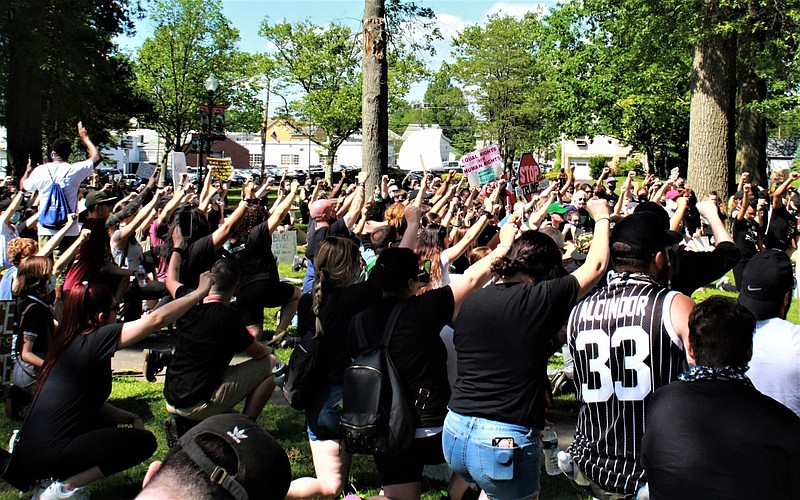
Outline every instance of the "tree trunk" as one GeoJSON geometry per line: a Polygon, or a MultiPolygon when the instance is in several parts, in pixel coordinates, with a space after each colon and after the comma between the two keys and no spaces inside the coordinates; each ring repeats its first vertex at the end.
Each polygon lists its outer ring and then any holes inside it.
{"type": "Polygon", "coordinates": [[[365,0],[365,8],[363,22],[363,35],[364,47],[362,67],[363,78],[362,87],[362,171],[368,174],[366,192],[372,193],[382,174],[388,173],[388,65],[386,55],[388,38],[385,19],[385,0],[365,0]]]}
{"type": "Polygon", "coordinates": [[[698,41],[695,45],[691,81],[688,178],[689,184],[701,200],[710,191],[715,191],[721,196],[727,196],[731,191],[735,176],[734,153],[735,71],[736,41],[733,35],[711,34],[698,41]]]}
{"type": "Polygon", "coordinates": [[[42,36],[40,24],[44,17],[45,5],[41,0],[19,0],[12,5],[12,12],[8,30],[8,76],[6,84],[6,118],[9,164],[9,172],[18,178],[23,174],[29,155],[34,166],[43,163],[42,145],[43,91],[44,76],[41,69],[42,58],[44,53],[40,41],[42,36]]]}
{"type": "Polygon", "coordinates": [[[766,97],[767,89],[766,81],[757,77],[753,69],[752,64],[748,62],[750,54],[750,44],[742,42],[740,37],[739,42],[738,74],[739,72],[737,99],[736,174],[736,178],[740,177],[743,172],[750,172],[751,180],[763,187],[769,187],[769,181],[766,171],[767,160],[766,155],[767,131],[765,118],[757,111],[747,106],[763,101],[766,97]]]}

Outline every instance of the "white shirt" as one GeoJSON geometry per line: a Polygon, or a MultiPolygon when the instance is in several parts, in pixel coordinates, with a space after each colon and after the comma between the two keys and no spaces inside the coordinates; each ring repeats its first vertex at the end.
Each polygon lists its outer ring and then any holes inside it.
{"type": "Polygon", "coordinates": [[[773,318],[763,321],[758,320],[753,340],[753,354],[747,375],[758,390],[783,404],[800,416],[800,326],[778,318],[773,318]]]}
{"type": "MultiPolygon", "coordinates": [[[[27,179],[23,180],[23,187],[26,191],[31,192],[38,190],[40,194],[39,216],[50,194],[50,190],[54,182],[58,183],[63,190],[73,213],[77,213],[79,185],[94,171],[94,162],[89,159],[84,161],[71,164],[64,162],[55,162],[42,165],[33,170],[27,179]]],[[[49,229],[38,224],[38,235],[43,236],[54,235],[59,230],[49,229]]],[[[66,236],[78,236],[81,228],[76,224],[67,232],[66,236]]]]}

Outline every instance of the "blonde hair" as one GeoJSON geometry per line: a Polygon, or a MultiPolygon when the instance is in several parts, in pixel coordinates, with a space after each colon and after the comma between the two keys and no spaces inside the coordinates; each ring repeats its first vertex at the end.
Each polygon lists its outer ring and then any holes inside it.
{"type": "Polygon", "coordinates": [[[325,239],[318,247],[314,259],[314,265],[316,273],[315,281],[312,290],[312,310],[316,318],[316,328],[318,332],[323,332],[323,327],[319,317],[324,298],[324,293],[333,288],[343,288],[354,283],[360,272],[360,257],[358,249],[352,240],[341,237],[332,236],[325,239]]]}
{"type": "Polygon", "coordinates": [[[23,259],[35,255],[38,251],[38,245],[36,241],[28,238],[14,238],[7,243],[7,254],[10,261],[17,267],[18,267],[23,259]]]}

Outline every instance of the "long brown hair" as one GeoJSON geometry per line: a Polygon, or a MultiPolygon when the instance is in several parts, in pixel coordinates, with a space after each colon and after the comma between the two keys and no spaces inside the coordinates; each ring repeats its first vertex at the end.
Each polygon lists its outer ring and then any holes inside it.
{"type": "Polygon", "coordinates": [[[84,282],[76,284],[68,291],[64,293],[62,318],[49,349],[44,363],[37,377],[34,392],[38,393],[47,378],[52,367],[60,356],[79,335],[89,333],[102,325],[98,320],[98,313],[110,314],[114,300],[114,296],[110,289],[101,285],[90,285],[84,282]]]}
{"type": "Polygon", "coordinates": [[[12,288],[12,292],[15,296],[19,296],[23,294],[33,295],[41,298],[47,294],[47,286],[52,270],[52,262],[48,257],[38,256],[31,256],[24,259],[19,263],[17,271],[14,277],[12,288]]]}
{"type": "Polygon", "coordinates": [[[316,327],[319,332],[323,331],[322,325],[319,316],[324,298],[324,293],[333,288],[347,287],[355,282],[360,270],[360,257],[358,249],[352,240],[341,237],[327,237],[319,246],[316,251],[314,260],[316,275],[312,291],[312,309],[316,319],[316,327]]]}

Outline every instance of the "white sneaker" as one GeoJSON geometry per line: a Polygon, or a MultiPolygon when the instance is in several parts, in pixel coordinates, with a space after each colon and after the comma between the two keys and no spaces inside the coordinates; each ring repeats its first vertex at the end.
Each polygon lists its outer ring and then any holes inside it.
{"type": "Polygon", "coordinates": [[[50,485],[39,497],[40,500],[53,500],[62,499],[87,500],[91,497],[89,491],[81,487],[70,490],[64,488],[63,483],[59,481],[53,481],[50,485]]]}

